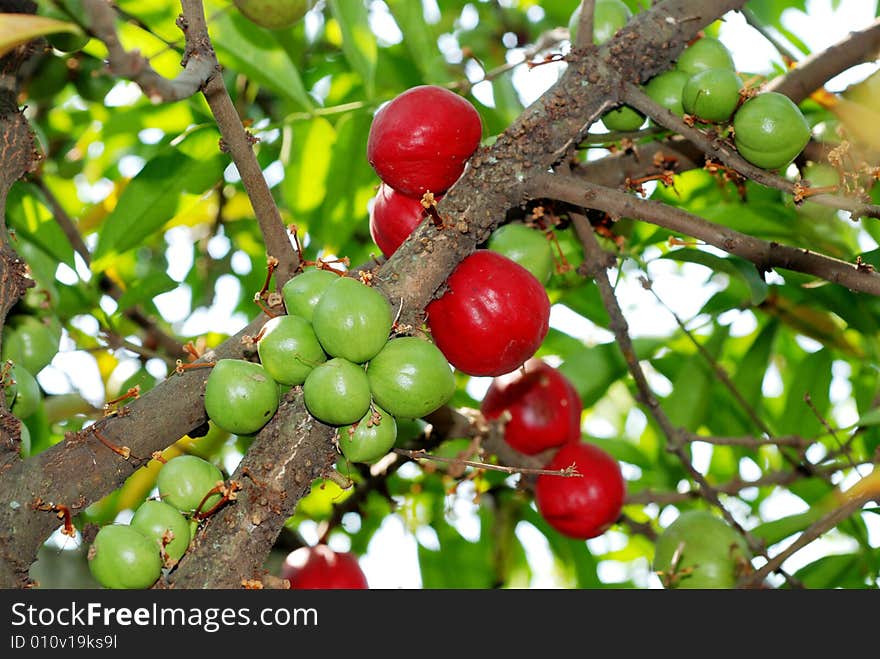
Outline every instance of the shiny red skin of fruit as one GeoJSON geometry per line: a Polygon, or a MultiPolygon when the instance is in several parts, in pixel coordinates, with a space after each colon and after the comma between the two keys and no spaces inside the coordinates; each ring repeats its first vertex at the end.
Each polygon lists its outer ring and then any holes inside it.
{"type": "Polygon", "coordinates": [[[427,323],[435,343],[453,366],[466,374],[474,376],[499,376],[513,371],[534,355],[549,330],[550,301],[543,285],[527,270],[510,259],[495,252],[483,249],[475,252],[464,259],[448,278],[446,292],[427,306],[427,323]]]}
{"type": "Polygon", "coordinates": [[[420,85],[409,89],[396,97],[376,113],[371,124],[367,146],[367,159],[382,181],[403,194],[420,199],[427,190],[438,195],[451,187],[463,172],[466,162],[479,145],[482,134],[482,123],[478,112],[468,100],[447,89],[431,85],[420,85]]]}
{"type": "Polygon", "coordinates": [[[547,523],[562,534],[575,539],[588,539],[601,535],[619,518],[625,495],[625,485],[618,462],[601,448],[591,444],[580,442],[572,442],[561,447],[545,468],[551,470],[561,470],[575,463],[579,476],[567,476],[539,475],[535,487],[535,500],[538,511],[547,523]]]}
{"type": "Polygon", "coordinates": [[[279,577],[290,580],[290,589],[369,589],[367,579],[360,567],[357,559],[352,553],[336,552],[326,545],[318,545],[310,547],[300,547],[289,554],[282,565],[279,577]]]}
{"type": "Polygon", "coordinates": [[[524,368],[494,379],[487,391],[480,406],[481,411],[486,418],[491,420],[499,417],[506,411],[511,416],[505,425],[504,438],[511,447],[524,454],[531,455],[580,439],[580,423],[582,403],[578,394],[571,382],[558,370],[538,359],[531,359],[525,363],[524,368]]]}
{"type": "MultiPolygon", "coordinates": [[[[400,246],[425,217],[425,210],[420,200],[400,193],[384,183],[380,186],[370,213],[369,228],[371,236],[386,258],[390,257],[400,246]]],[[[441,197],[437,196],[435,201],[439,201],[441,197]]]]}

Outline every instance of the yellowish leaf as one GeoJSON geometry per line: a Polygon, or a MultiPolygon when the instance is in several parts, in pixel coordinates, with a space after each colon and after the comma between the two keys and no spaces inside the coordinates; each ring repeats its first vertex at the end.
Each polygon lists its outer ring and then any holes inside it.
{"type": "Polygon", "coordinates": [[[46,17],[26,14],[1,13],[0,18],[0,57],[5,55],[14,48],[35,38],[49,34],[62,32],[81,33],[80,28],[74,24],[46,17]]]}

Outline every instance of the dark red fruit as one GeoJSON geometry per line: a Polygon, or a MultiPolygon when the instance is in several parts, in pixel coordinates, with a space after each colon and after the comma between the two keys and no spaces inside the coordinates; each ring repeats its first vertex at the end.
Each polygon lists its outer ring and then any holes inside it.
{"type": "Polygon", "coordinates": [[[561,447],[545,469],[560,470],[574,464],[580,476],[539,475],[536,481],[535,490],[535,500],[538,511],[554,529],[571,538],[586,539],[601,535],[619,518],[625,495],[625,484],[618,464],[607,452],[591,444],[580,442],[572,442],[561,447]]]}
{"type": "Polygon", "coordinates": [[[367,145],[367,158],[380,178],[397,191],[419,199],[427,190],[437,195],[451,187],[463,172],[466,162],[479,145],[482,134],[482,124],[479,114],[469,101],[449,90],[438,86],[424,85],[414,87],[402,93],[379,110],[373,118],[367,145]]]}
{"type": "MultiPolygon", "coordinates": [[[[420,199],[410,197],[398,192],[383,182],[377,192],[370,214],[369,228],[371,236],[386,258],[390,257],[400,246],[425,217],[425,209],[422,205],[420,199]]],[[[439,202],[440,197],[435,198],[439,202]]]]}
{"type": "Polygon", "coordinates": [[[317,545],[312,547],[301,547],[288,554],[280,570],[280,577],[289,580],[291,589],[369,589],[368,582],[355,556],[349,553],[336,552],[326,545],[317,545]]]}
{"type": "Polygon", "coordinates": [[[480,410],[487,419],[495,419],[508,412],[510,417],[505,426],[505,440],[513,448],[522,453],[533,455],[547,449],[580,439],[581,400],[572,383],[558,370],[538,359],[529,359],[522,368],[493,380],[481,404],[480,410]]]}
{"type": "Polygon", "coordinates": [[[549,330],[550,301],[543,285],[527,270],[510,259],[490,250],[477,250],[461,262],[446,281],[448,291],[427,306],[427,322],[435,343],[451,364],[464,373],[474,376],[499,376],[513,371],[534,355],[549,330]]]}

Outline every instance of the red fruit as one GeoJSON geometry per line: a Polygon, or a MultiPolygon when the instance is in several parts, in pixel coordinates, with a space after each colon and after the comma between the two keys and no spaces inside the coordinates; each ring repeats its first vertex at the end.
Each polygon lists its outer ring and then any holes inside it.
{"type": "Polygon", "coordinates": [[[482,124],[479,114],[469,101],[445,88],[427,85],[414,87],[400,94],[377,112],[373,119],[367,143],[367,158],[379,177],[387,184],[401,193],[420,199],[427,190],[437,195],[445,191],[461,176],[467,161],[479,145],[482,133],[482,124]]]}
{"type": "Polygon", "coordinates": [[[550,307],[549,298],[542,284],[527,270],[510,259],[490,250],[477,250],[461,262],[446,281],[448,291],[427,306],[427,323],[435,343],[451,364],[464,373],[475,376],[498,376],[512,372],[533,356],[548,332],[550,307]]]}
{"type": "Polygon", "coordinates": [[[538,511],[554,529],[571,538],[586,539],[601,535],[619,518],[625,495],[625,485],[618,463],[605,451],[591,444],[580,442],[572,442],[561,447],[545,469],[560,470],[574,464],[580,476],[566,476],[538,475],[535,487],[535,500],[538,511]]]}
{"type": "MultiPolygon", "coordinates": [[[[370,216],[369,227],[372,238],[385,256],[390,257],[421,222],[425,216],[425,210],[420,200],[400,193],[383,182],[377,192],[370,216]]],[[[436,201],[441,199],[437,196],[436,201]]]]}
{"type": "Polygon", "coordinates": [[[582,405],[579,395],[569,380],[559,371],[539,359],[530,359],[524,364],[524,368],[494,379],[487,391],[480,408],[486,419],[496,419],[506,411],[511,415],[505,426],[505,440],[513,448],[522,453],[533,455],[547,449],[580,439],[580,421],[582,405]]]}
{"type": "Polygon", "coordinates": [[[359,565],[357,558],[350,553],[336,552],[326,545],[318,545],[310,547],[301,547],[288,554],[280,570],[280,577],[289,580],[291,589],[368,589],[367,580],[359,565]]]}

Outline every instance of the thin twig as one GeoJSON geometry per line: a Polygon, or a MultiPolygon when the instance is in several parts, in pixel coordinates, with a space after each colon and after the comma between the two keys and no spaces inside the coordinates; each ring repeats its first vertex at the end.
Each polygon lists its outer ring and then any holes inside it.
{"type": "Polygon", "coordinates": [[[396,448],[392,450],[398,454],[408,457],[414,460],[428,460],[451,464],[471,467],[479,469],[497,471],[510,474],[549,475],[568,477],[578,477],[583,476],[577,470],[574,464],[561,470],[553,470],[524,467],[499,465],[478,462],[429,454],[423,450],[412,450],[396,448]]]}

